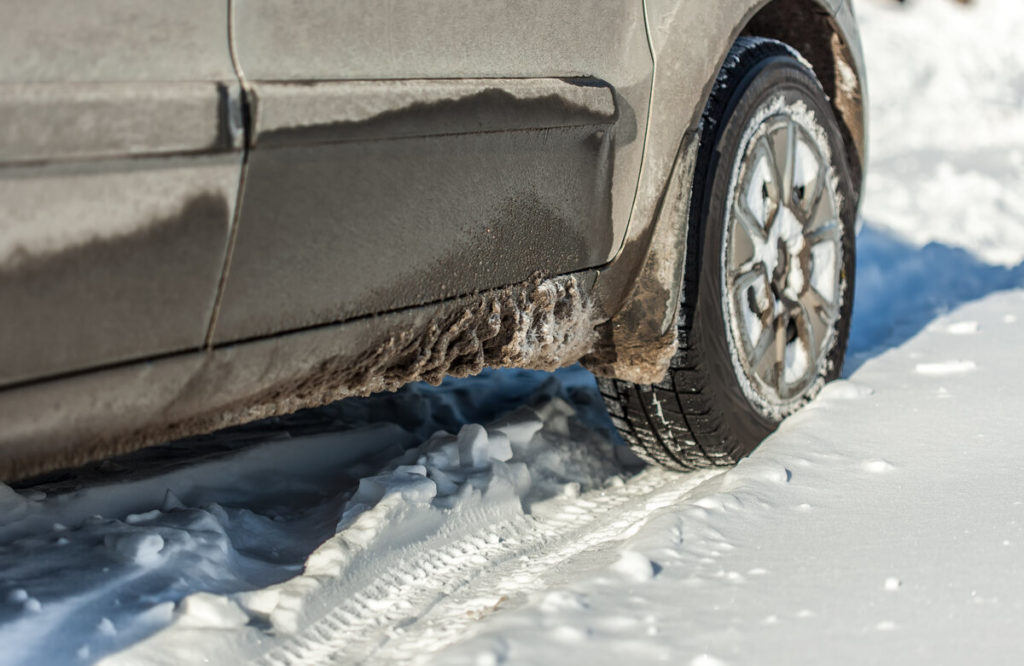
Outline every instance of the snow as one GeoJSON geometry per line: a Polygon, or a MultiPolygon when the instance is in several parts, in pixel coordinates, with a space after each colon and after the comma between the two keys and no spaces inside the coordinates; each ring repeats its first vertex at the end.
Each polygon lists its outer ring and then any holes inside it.
{"type": "Polygon", "coordinates": [[[1009,663],[1020,653],[1018,628],[1024,611],[1024,502],[1018,476],[1024,462],[1018,406],[1024,403],[1024,355],[1005,353],[1021,345],[1020,325],[1002,323],[1005,314],[1024,311],[1024,292],[993,295],[958,312],[980,323],[974,336],[927,332],[865,364],[851,379],[827,386],[819,400],[792,418],[754,454],[683,505],[658,512],[620,548],[658,563],[660,571],[649,583],[580,566],[559,588],[580,600],[579,608],[547,611],[534,598],[514,612],[498,614],[440,655],[441,663],[467,663],[499,650],[518,663],[541,663],[558,652],[570,649],[579,663],[618,663],[627,648],[643,638],[644,618],[653,617],[659,640],[643,646],[635,661],[685,661],[706,655],[725,663],[1009,663]],[[942,358],[951,353],[976,360],[977,369],[965,375],[914,375],[917,359],[942,358]],[[577,628],[580,638],[571,640],[548,630],[557,623],[577,628]],[[943,386],[953,396],[951,401],[936,400],[943,386]]]}
{"type": "Polygon", "coordinates": [[[1024,27],[1024,10],[1016,0],[980,0],[970,7],[930,0],[904,5],[856,0],[871,70],[872,162],[860,238],[854,324],[847,372],[736,467],[680,475],[644,467],[615,440],[589,374],[575,367],[553,375],[512,370],[356,400],[184,443],[166,445],[25,486],[0,486],[0,664],[301,663],[387,662],[488,663],[644,663],[661,661],[704,666],[744,663],[1018,663],[1024,656],[1018,628],[1024,620],[1024,436],[1020,432],[1024,369],[1024,52],[1014,40],[1024,27]]]}
{"type": "Polygon", "coordinates": [[[947,0],[918,0],[903,7],[885,7],[869,0],[857,0],[854,4],[862,30],[865,54],[868,60],[871,119],[870,171],[864,216],[881,230],[894,232],[917,247],[935,241],[953,248],[964,248],[986,263],[1013,266],[1024,260],[1024,122],[1024,50],[1021,46],[1024,19],[1019,0],[979,0],[970,8],[947,0]]]}

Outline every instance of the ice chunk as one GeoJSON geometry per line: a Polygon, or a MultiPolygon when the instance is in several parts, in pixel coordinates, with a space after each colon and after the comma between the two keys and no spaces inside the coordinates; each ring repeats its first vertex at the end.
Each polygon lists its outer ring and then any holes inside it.
{"type": "Polygon", "coordinates": [[[383,497],[387,490],[387,476],[374,476],[361,478],[356,492],[348,502],[349,506],[357,504],[363,504],[368,506],[372,506],[378,503],[383,497]]]}
{"type": "Polygon", "coordinates": [[[489,441],[486,429],[478,424],[467,424],[461,428],[458,435],[460,465],[469,466],[475,469],[481,469],[488,466],[490,458],[488,445],[489,441]]]}
{"type": "Polygon", "coordinates": [[[169,489],[167,489],[164,496],[163,502],[160,511],[167,512],[174,510],[180,510],[186,508],[179,498],[169,489]]]}
{"type": "Polygon", "coordinates": [[[939,376],[955,374],[961,374],[969,372],[976,368],[975,362],[971,360],[949,360],[951,361],[928,363],[918,363],[915,367],[916,372],[923,375],[934,376],[939,376]]]}
{"type": "Polygon", "coordinates": [[[873,395],[875,390],[872,387],[856,382],[848,380],[837,380],[827,385],[822,392],[822,398],[849,400],[861,399],[873,395]]]}
{"type": "Polygon", "coordinates": [[[163,514],[160,510],[155,509],[147,512],[135,514],[128,514],[124,519],[127,524],[136,524],[156,519],[163,514]]]}
{"type": "Polygon", "coordinates": [[[513,449],[517,450],[528,446],[536,433],[542,429],[544,423],[534,410],[526,407],[521,407],[506,417],[488,426],[488,432],[493,433],[502,432],[509,437],[513,449]]]}
{"type": "Polygon", "coordinates": [[[186,597],[179,606],[179,625],[208,629],[213,628],[226,629],[244,626],[248,623],[249,617],[235,602],[226,597],[203,592],[199,592],[186,597]]]}
{"type": "Polygon", "coordinates": [[[269,615],[277,605],[280,597],[280,587],[269,587],[266,588],[243,592],[237,595],[237,600],[243,608],[252,613],[258,613],[264,615],[269,615]]]}
{"type": "Polygon", "coordinates": [[[968,335],[977,333],[979,330],[979,325],[977,321],[967,320],[969,321],[962,321],[949,324],[946,328],[946,332],[953,335],[968,335]]]}
{"type": "Polygon", "coordinates": [[[505,462],[511,459],[513,455],[510,438],[506,433],[500,432],[490,433],[488,440],[488,454],[490,459],[505,462]]]}
{"type": "Polygon", "coordinates": [[[164,546],[164,540],[160,535],[154,532],[131,532],[119,534],[108,534],[104,539],[105,546],[110,550],[128,561],[141,566],[153,566],[161,561],[160,552],[164,546]]]}
{"type": "Polygon", "coordinates": [[[360,479],[358,488],[346,506],[351,507],[356,505],[375,506],[388,494],[397,493],[407,500],[414,501],[428,501],[437,495],[437,487],[434,481],[427,478],[428,468],[422,465],[406,465],[398,467],[390,473],[360,479]]]}
{"type": "Polygon", "coordinates": [[[613,571],[634,582],[641,582],[649,580],[653,578],[655,574],[655,569],[651,560],[640,553],[634,551],[626,550],[621,553],[619,559],[609,568],[613,571]]]}
{"type": "Polygon", "coordinates": [[[403,499],[407,501],[423,503],[428,502],[437,496],[437,486],[435,482],[425,476],[417,474],[404,474],[406,478],[401,480],[397,487],[403,499]]]}
{"type": "Polygon", "coordinates": [[[866,471],[874,473],[886,473],[894,468],[893,464],[883,459],[873,459],[862,462],[862,468],[866,471]]]}
{"type": "Polygon", "coordinates": [[[439,468],[431,468],[429,472],[429,478],[435,482],[438,496],[448,496],[457,492],[458,488],[458,484],[447,474],[439,468]]]}
{"type": "Polygon", "coordinates": [[[107,636],[115,636],[117,632],[116,628],[112,621],[107,617],[103,617],[97,626],[97,631],[101,634],[107,636]]]}
{"type": "Polygon", "coordinates": [[[27,500],[7,485],[0,483],[0,524],[11,523],[25,515],[27,511],[27,500]]]}

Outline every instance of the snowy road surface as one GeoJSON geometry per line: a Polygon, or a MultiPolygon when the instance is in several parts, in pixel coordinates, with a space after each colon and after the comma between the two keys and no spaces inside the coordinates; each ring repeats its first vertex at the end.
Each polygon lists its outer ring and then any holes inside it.
{"type": "Polygon", "coordinates": [[[557,373],[506,372],[342,403],[287,419],[145,451],[126,461],[107,462],[29,486],[0,487],[0,664],[91,663],[127,664],[232,663],[298,664],[405,661],[447,663],[674,663],[700,665],[763,663],[1021,663],[1024,653],[1024,329],[1024,7],[1016,0],[979,0],[973,8],[931,0],[908,7],[857,0],[872,77],[872,165],[859,248],[857,302],[847,379],[834,383],[736,468],[679,475],[643,467],[612,439],[589,375],[577,368],[557,373]]]}

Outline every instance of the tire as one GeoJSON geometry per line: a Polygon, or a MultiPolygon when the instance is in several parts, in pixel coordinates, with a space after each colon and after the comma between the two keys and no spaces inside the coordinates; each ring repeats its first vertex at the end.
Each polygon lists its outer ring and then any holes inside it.
{"type": "Polygon", "coordinates": [[[653,386],[600,378],[599,386],[612,419],[623,438],[644,460],[677,470],[735,463],[748,454],[789,415],[811,400],[827,382],[840,376],[851,320],[854,288],[856,191],[848,170],[842,135],[821,85],[806,62],[790,47],[775,40],[743,37],[731,49],[705,109],[694,179],[678,325],[678,347],[665,380],[653,386]]]}

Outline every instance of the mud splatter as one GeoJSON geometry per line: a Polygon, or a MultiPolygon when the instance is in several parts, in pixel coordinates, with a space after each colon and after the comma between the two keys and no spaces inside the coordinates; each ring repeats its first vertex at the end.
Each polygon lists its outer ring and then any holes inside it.
{"type": "Polygon", "coordinates": [[[410,382],[425,381],[438,385],[445,376],[465,377],[489,367],[514,367],[551,370],[574,363],[592,349],[596,334],[588,280],[571,275],[546,279],[534,278],[524,283],[480,293],[437,306],[431,317],[395,319],[363,353],[330,356],[300,372],[252,394],[225,399],[220,396],[239,390],[223,380],[224,365],[214,352],[180,394],[195,400],[198,392],[210,399],[206,410],[188,418],[169,416],[192,412],[189,402],[166,407],[167,417],[137,429],[80,432],[69,438],[63,451],[39,454],[40,447],[23,446],[21,458],[0,459],[0,479],[9,481],[130,452],[154,444],[325,404],[346,397],[367,395],[381,391],[393,391],[410,382]]]}
{"type": "Polygon", "coordinates": [[[358,358],[343,356],[327,359],[305,377],[274,388],[268,395],[274,404],[289,403],[288,411],[349,396],[396,390],[407,383],[421,380],[437,385],[447,376],[462,377],[478,373],[486,367],[514,367],[551,370],[573,363],[591,349],[595,335],[590,306],[574,276],[547,279],[534,279],[524,284],[481,293],[460,307],[451,307],[422,326],[393,333],[374,346],[372,351],[358,358]]]}

